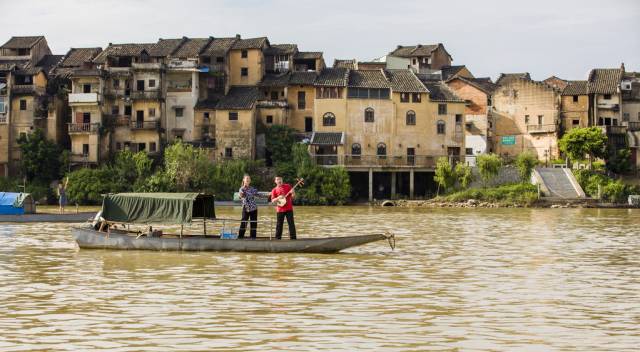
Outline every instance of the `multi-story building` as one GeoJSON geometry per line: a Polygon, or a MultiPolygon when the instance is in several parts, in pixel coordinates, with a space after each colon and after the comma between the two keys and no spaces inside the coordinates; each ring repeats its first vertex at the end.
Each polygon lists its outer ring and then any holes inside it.
{"type": "Polygon", "coordinates": [[[563,133],[575,128],[583,128],[589,126],[589,98],[587,81],[569,81],[561,93],[561,129],[563,133]]]}
{"type": "Polygon", "coordinates": [[[531,80],[527,74],[502,74],[497,82],[500,82],[492,97],[493,109],[492,113],[495,131],[494,146],[495,152],[508,157],[516,155],[526,151],[532,152],[539,160],[548,161],[559,157],[558,140],[560,113],[560,92],[557,88],[550,86],[545,83],[531,80]]]}
{"type": "Polygon", "coordinates": [[[622,114],[623,124],[628,125],[627,140],[632,153],[631,157],[636,169],[640,169],[640,82],[640,73],[636,72],[625,72],[623,78],[621,85],[622,99],[622,114]]]}
{"type": "Polygon", "coordinates": [[[411,68],[415,73],[424,74],[439,70],[447,66],[451,66],[452,58],[441,43],[428,45],[419,44],[414,46],[404,46],[398,45],[396,49],[389,53],[384,59],[387,64],[387,68],[392,69],[402,69],[411,68]]]}

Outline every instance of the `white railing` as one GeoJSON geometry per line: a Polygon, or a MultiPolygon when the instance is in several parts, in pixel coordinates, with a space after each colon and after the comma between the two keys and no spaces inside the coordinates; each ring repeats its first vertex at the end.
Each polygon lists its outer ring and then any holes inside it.
{"type": "Polygon", "coordinates": [[[97,93],[70,93],[68,96],[68,100],[70,104],[73,103],[99,103],[100,101],[100,95],[97,93]]]}

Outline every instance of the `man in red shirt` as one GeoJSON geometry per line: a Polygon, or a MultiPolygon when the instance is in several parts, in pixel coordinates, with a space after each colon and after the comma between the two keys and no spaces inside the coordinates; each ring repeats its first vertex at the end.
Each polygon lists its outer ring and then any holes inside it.
{"type": "Polygon", "coordinates": [[[284,184],[281,176],[276,176],[274,180],[276,186],[271,193],[271,201],[275,203],[276,198],[280,196],[286,196],[286,203],[283,207],[278,206],[276,207],[277,215],[277,221],[275,235],[276,239],[281,239],[282,235],[284,218],[286,217],[288,225],[290,240],[296,240],[296,231],[295,227],[292,202],[295,196],[295,192],[289,184],[284,184]]]}

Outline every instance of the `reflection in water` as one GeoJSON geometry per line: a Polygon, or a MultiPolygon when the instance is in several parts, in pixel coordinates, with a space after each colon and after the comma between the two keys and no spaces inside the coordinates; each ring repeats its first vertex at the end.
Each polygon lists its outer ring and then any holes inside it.
{"type": "MultiPolygon", "coordinates": [[[[156,252],[79,250],[71,238],[68,224],[0,225],[0,350],[63,350],[67,349],[150,350],[215,350],[232,351],[273,350],[369,350],[412,351],[452,349],[473,350],[632,350],[640,344],[640,232],[638,210],[560,209],[400,209],[357,207],[333,208],[296,208],[299,233],[308,236],[341,235],[394,231],[399,239],[394,252],[382,241],[336,255],[156,252]]],[[[221,216],[239,215],[239,209],[220,208],[221,216]]]]}

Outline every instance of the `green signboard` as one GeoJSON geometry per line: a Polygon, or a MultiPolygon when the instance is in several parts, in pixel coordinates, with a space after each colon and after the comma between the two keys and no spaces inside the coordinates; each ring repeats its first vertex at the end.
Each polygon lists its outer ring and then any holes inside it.
{"type": "Polygon", "coordinates": [[[504,145],[515,145],[516,141],[516,140],[515,136],[502,136],[501,140],[501,144],[504,145]]]}

